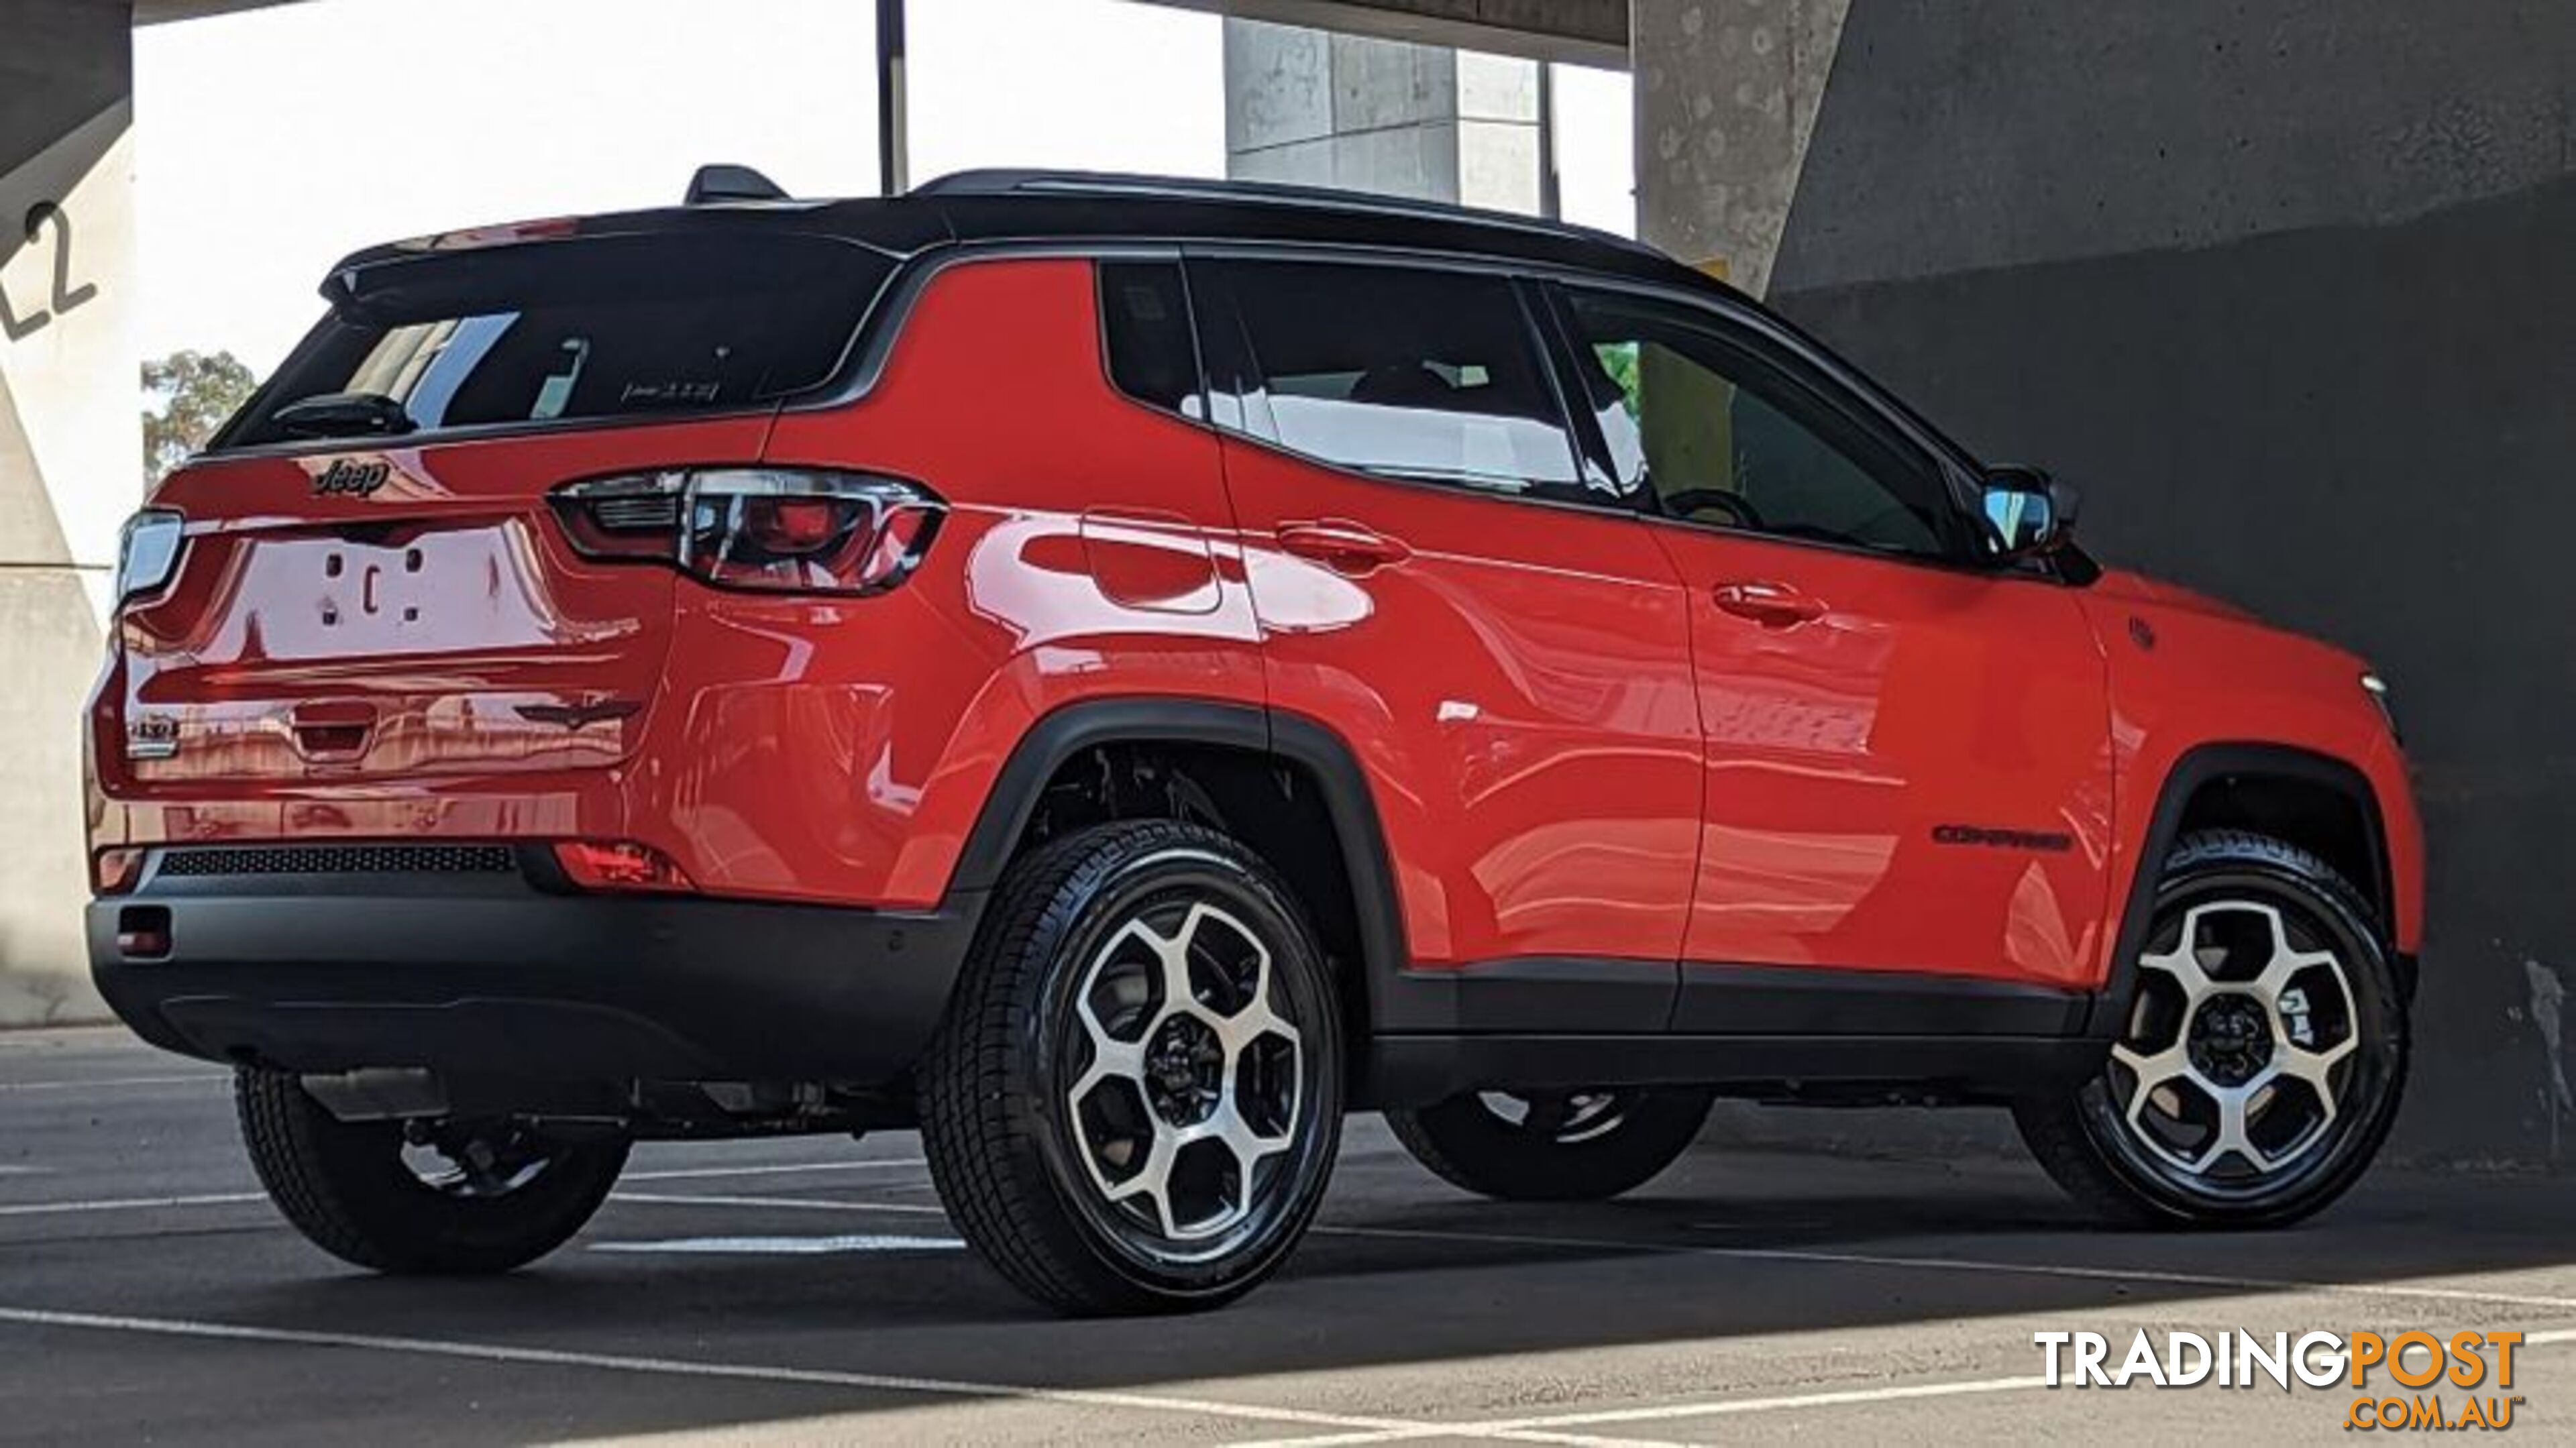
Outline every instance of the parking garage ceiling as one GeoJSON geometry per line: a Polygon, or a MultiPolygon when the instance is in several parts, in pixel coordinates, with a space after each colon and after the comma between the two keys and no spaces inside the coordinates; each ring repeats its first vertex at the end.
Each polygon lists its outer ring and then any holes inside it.
{"type": "MultiPolygon", "coordinates": [[[[1629,0],[1150,0],[1166,4],[1252,19],[1624,69],[1627,63],[1629,0]]],[[[199,18],[301,0],[134,0],[134,22],[145,25],[199,18]]]]}

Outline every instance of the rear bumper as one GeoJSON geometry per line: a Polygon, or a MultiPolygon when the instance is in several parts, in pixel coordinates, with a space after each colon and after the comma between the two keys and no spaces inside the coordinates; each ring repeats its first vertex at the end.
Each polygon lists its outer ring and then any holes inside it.
{"type": "Polygon", "coordinates": [[[250,876],[145,881],[142,891],[92,902],[87,923],[93,977],[115,1013],[149,1042],[185,1054],[307,1072],[416,1066],[447,1074],[588,1082],[824,1080],[871,1087],[900,1077],[927,1047],[971,941],[983,897],[968,895],[927,914],[668,896],[593,896],[553,893],[514,873],[479,877],[378,874],[356,877],[250,876]],[[159,929],[167,950],[137,954],[119,940],[159,929]]]}

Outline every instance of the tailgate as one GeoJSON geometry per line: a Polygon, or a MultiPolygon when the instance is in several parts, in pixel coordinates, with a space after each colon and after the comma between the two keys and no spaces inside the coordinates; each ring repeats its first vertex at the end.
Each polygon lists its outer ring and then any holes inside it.
{"type": "Polygon", "coordinates": [[[587,562],[570,551],[543,496],[563,481],[696,459],[757,458],[768,418],[756,416],[539,436],[219,459],[174,475],[154,500],[187,518],[177,574],[158,595],[131,603],[122,615],[124,772],[133,782],[346,780],[607,767],[632,752],[665,662],[675,571],[587,562]]]}

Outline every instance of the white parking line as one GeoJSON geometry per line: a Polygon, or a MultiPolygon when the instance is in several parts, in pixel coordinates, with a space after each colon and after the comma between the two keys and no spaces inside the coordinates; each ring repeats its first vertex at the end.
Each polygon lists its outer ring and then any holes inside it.
{"type": "Polygon", "coordinates": [[[844,1200],[728,1195],[633,1193],[620,1191],[612,1194],[610,1201],[635,1204],[656,1205],[718,1206],[799,1210],[864,1211],[945,1216],[944,1210],[932,1205],[850,1199],[844,1200]]]}
{"type": "MultiPolygon", "coordinates": [[[[0,1218],[239,1205],[267,1200],[262,1192],[241,1192],[0,1204],[0,1218]]],[[[919,1158],[897,1158],[833,1163],[680,1169],[627,1173],[621,1180],[639,1182],[672,1181],[923,1166],[919,1158]]],[[[617,1192],[612,1199],[650,1204],[692,1203],[710,1205],[808,1207],[820,1205],[857,1208],[864,1203],[738,1197],[662,1195],[617,1192]]],[[[51,1170],[43,1167],[0,1167],[0,1174],[40,1174],[51,1170]]],[[[937,1211],[933,1208],[888,1205],[887,1211],[937,1211]]]]}
{"type": "MultiPolygon", "coordinates": [[[[2243,1292],[2297,1292],[2356,1295],[2576,1312],[2576,1298],[2403,1283],[2340,1282],[2180,1272],[2162,1269],[1853,1253],[1805,1249],[1738,1247],[1533,1234],[1319,1225],[1310,1230],[1319,1235],[1609,1251],[1913,1270],[1935,1270],[2115,1282],[2142,1282],[2243,1292]]],[[[808,1210],[844,1210],[946,1215],[936,1206],[873,1201],[764,1196],[663,1196],[621,1193],[614,1199],[652,1204],[700,1204],[808,1210]]]]}
{"type": "Polygon", "coordinates": [[[184,1074],[77,1080],[71,1079],[10,1082],[0,1082],[0,1093],[59,1091],[135,1087],[230,1081],[229,1074],[199,1072],[184,1074]]]}
{"type": "MultiPolygon", "coordinates": [[[[1880,1387],[1831,1390],[1753,1398],[1724,1398],[1452,1424],[1421,1424],[1401,1430],[1362,1431],[1285,1439],[1255,1440],[1231,1448],[1348,1448],[1445,1436],[1498,1437],[1526,1433],[1720,1417],[2048,1389],[2046,1377],[2033,1375],[1982,1379],[1892,1384],[1880,1387]]],[[[2576,1343],[2576,1328],[2526,1332],[2521,1343],[2526,1348],[2576,1343]]]]}
{"type": "Polygon", "coordinates": [[[2045,1387],[2045,1378],[2032,1376],[1889,1386],[1750,1399],[1697,1401],[1648,1407],[1463,1424],[1424,1424],[1401,1430],[1364,1431],[1283,1439],[1247,1440],[1228,1448],[1348,1448],[1456,1435],[1479,1436],[1541,1431],[1553,1426],[1607,1426],[1613,1424],[1969,1395],[2045,1387]]]}
{"type": "Polygon", "coordinates": [[[267,1201],[265,1194],[252,1192],[153,1197],[0,1204],[0,1217],[10,1217],[204,1207],[267,1201]]]}
{"type": "Polygon", "coordinates": [[[1436,1436],[1462,1436],[1596,1448],[1649,1448],[1638,1440],[1597,1438],[1542,1430],[1479,1432],[1403,1419],[1331,1413],[1270,1405],[1108,1390],[1069,1389],[701,1360],[599,1353],[448,1340],[254,1326],[211,1321],[0,1307],[0,1322],[29,1327],[86,1330],[194,1339],[359,1350],[515,1365],[577,1368],[611,1372],[852,1389],[877,1393],[1043,1403],[1065,1406],[1160,1413],[1411,1436],[1428,1425],[1436,1436]]]}
{"type": "Polygon", "coordinates": [[[620,1180],[630,1182],[669,1181],[800,1174],[825,1172],[879,1170],[927,1166],[924,1158],[882,1158],[847,1161],[633,1171],[625,1172],[620,1180]]]}
{"type": "MultiPolygon", "coordinates": [[[[243,1192],[0,1204],[0,1218],[232,1206],[267,1202],[263,1192],[243,1192]]],[[[922,1204],[726,1195],[634,1193],[618,1191],[609,1200],[635,1204],[773,1208],[815,1210],[868,1210],[910,1214],[946,1215],[940,1208],[922,1204]]]]}
{"type": "Polygon", "coordinates": [[[617,1240],[587,1243],[588,1251],[624,1254],[729,1255],[823,1255],[878,1252],[945,1251],[965,1248],[966,1244],[957,1238],[889,1235],[840,1235],[817,1237],[769,1236],[727,1236],[631,1241],[617,1240]]]}
{"type": "Polygon", "coordinates": [[[2022,1262],[1994,1259],[1901,1256],[1803,1249],[1740,1247],[1521,1234],[1319,1225],[1311,1230],[1338,1236],[1670,1254],[1730,1259],[1916,1270],[2021,1275],[2108,1282],[2142,1282],[2246,1292],[2298,1292],[2360,1295],[2576,1311],[2576,1298],[2394,1283],[2345,1282],[2247,1277],[2141,1268],[2022,1262]]]}
{"type": "MultiPolygon", "coordinates": [[[[2150,1268],[1839,1252],[1810,1249],[1741,1247],[1534,1234],[1320,1225],[1310,1230],[1317,1235],[1673,1255],[1909,1270],[2021,1275],[2104,1282],[2138,1282],[2242,1292],[2303,1292],[2576,1311],[2576,1297],[2514,1293],[2402,1283],[2345,1282],[2196,1273],[2150,1268]]],[[[941,1206],[919,1203],[761,1195],[620,1192],[613,1192],[610,1201],[642,1205],[869,1212],[946,1216],[941,1206]]],[[[0,1217],[237,1205],[265,1201],[264,1194],[256,1192],[58,1202],[0,1204],[0,1217]]],[[[763,1172],[771,1168],[706,1169],[701,1175],[763,1172]]],[[[641,1173],[629,1180],[665,1179],[658,1173],[641,1173]]]]}
{"type": "MultiPolygon", "coordinates": [[[[1446,1437],[1634,1448],[1641,1440],[1587,1438],[1580,1429],[2039,1389],[2037,1376],[1887,1385],[1750,1398],[1724,1398],[1464,1422],[1379,1417],[1151,1394],[1037,1387],[359,1334],[347,1334],[211,1322],[0,1307],[0,1323],[364,1350],[546,1366],[812,1385],[922,1395],[1003,1399],[1197,1415],[1337,1431],[1287,1441],[1304,1448],[1387,1443],[1446,1437]]],[[[1473,1243],[1925,1271],[1948,1271],[2174,1285],[2242,1292],[2296,1292],[2576,1311],[2576,1298],[2411,1284],[2318,1281],[2056,1263],[1653,1242],[1539,1234],[1318,1225],[1317,1234],[1349,1238],[1473,1243]]],[[[683,1238],[675,1242],[594,1244],[602,1251],[763,1250],[889,1250],[957,1246],[953,1238],[683,1238]]],[[[865,1200],[618,1192],[613,1200],[642,1204],[943,1215],[935,1206],[865,1200]]],[[[266,1200],[259,1192],[0,1205],[0,1216],[246,1204],[266,1200]]],[[[919,1164],[912,1160],[686,1169],[684,1177],[750,1176],[919,1164]]],[[[2525,1346],[2576,1344],[2576,1327],[2529,1332],[2525,1346]]],[[[637,1181],[674,1179],[659,1172],[634,1174],[637,1181]]]]}

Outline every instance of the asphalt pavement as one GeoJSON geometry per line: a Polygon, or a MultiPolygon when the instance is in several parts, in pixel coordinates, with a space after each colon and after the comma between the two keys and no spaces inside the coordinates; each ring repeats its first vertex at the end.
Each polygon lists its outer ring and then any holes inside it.
{"type": "MultiPolygon", "coordinates": [[[[2314,1224],[2263,1235],[2118,1232],[2089,1227],[2027,1162],[1975,1153],[1878,1159],[1708,1143],[1632,1199],[1583,1207],[1498,1206],[1456,1192],[1411,1164],[1374,1118],[1354,1119],[1322,1223],[1284,1274],[1235,1307],[1181,1319],[1070,1323],[1041,1315],[981,1267],[948,1228],[910,1134],[641,1148],[613,1200],[574,1244],[531,1271],[477,1283],[394,1281],[357,1274],[307,1246],[261,1198],[236,1140],[227,1076],[101,1029],[0,1034],[0,1441],[377,1444],[623,1440],[1222,1443],[1881,1441],[2349,1441],[2350,1388],[2047,1388],[2034,1332],[2103,1332],[2118,1357],[2136,1331],[2524,1332],[2510,1390],[2487,1380],[2475,1396],[2513,1399],[2517,1437],[2576,1437],[2576,1187],[2548,1176],[2383,1170],[2314,1224]]],[[[2429,1394],[2455,1417],[2466,1394],[2446,1382],[2429,1394]]]]}

